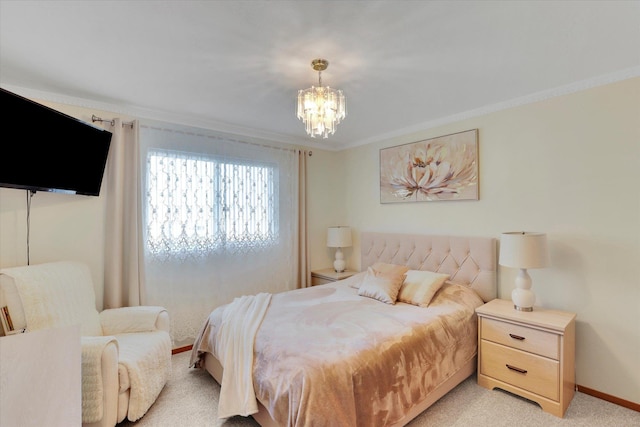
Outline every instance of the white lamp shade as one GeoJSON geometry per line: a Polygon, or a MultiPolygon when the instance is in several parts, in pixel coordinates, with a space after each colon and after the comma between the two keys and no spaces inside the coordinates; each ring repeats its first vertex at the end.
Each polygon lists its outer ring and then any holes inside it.
{"type": "Polygon", "coordinates": [[[520,232],[506,232],[501,235],[500,244],[500,249],[499,264],[504,266],[523,269],[542,268],[549,265],[549,257],[546,234],[542,233],[518,231],[520,232]]]}
{"type": "Polygon", "coordinates": [[[352,246],[351,228],[344,226],[338,226],[334,227],[329,227],[327,233],[327,247],[343,248],[352,246]]]}
{"type": "Polygon", "coordinates": [[[528,269],[545,267],[549,265],[549,258],[546,235],[542,233],[528,232],[507,232],[502,234],[501,237],[499,264],[507,267],[511,267],[520,269],[515,281],[516,288],[512,292],[511,296],[516,310],[528,312],[533,311],[533,307],[536,299],[535,295],[531,289],[532,282],[527,270],[528,269]]]}

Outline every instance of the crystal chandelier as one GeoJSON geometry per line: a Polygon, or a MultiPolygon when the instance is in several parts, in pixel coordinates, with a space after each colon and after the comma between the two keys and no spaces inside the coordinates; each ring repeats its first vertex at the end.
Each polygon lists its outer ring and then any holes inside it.
{"type": "Polygon", "coordinates": [[[334,134],[337,126],[346,115],[346,100],[342,91],[333,89],[328,86],[322,87],[321,72],[328,68],[328,61],[324,59],[314,59],[311,63],[313,69],[318,71],[318,75],[319,83],[317,88],[313,86],[307,89],[298,90],[297,117],[302,120],[305,125],[307,134],[313,138],[317,135],[322,135],[323,138],[327,138],[329,134],[334,134]]]}

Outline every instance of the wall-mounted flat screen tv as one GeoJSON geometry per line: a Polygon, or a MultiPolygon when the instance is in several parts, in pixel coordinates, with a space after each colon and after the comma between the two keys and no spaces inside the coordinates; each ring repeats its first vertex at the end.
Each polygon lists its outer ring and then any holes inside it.
{"type": "Polygon", "coordinates": [[[5,187],[35,191],[56,192],[94,196],[99,196],[111,141],[112,133],[11,92],[0,87],[0,102],[3,112],[0,116],[0,123],[4,130],[4,136],[1,144],[0,187],[5,187]]]}

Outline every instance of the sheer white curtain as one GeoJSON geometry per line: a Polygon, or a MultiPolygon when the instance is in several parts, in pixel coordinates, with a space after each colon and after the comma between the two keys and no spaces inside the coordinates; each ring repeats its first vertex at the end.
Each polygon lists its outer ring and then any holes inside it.
{"type": "Polygon", "coordinates": [[[125,306],[135,306],[144,304],[144,274],[142,253],[141,214],[140,207],[141,195],[139,161],[139,121],[124,123],[119,117],[110,122],[103,122],[105,128],[112,132],[112,137],[105,175],[106,186],[105,251],[104,308],[117,308],[125,306]]]}
{"type": "Polygon", "coordinates": [[[141,124],[140,130],[143,201],[143,230],[147,304],[165,306],[171,315],[171,332],[174,344],[192,342],[211,310],[242,295],[289,290],[300,285],[299,238],[299,177],[298,150],[236,139],[204,130],[151,122],[141,124]]]}

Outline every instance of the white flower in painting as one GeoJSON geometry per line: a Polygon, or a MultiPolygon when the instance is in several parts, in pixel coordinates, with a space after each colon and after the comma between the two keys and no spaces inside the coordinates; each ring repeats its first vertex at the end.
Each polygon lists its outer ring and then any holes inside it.
{"type": "Polygon", "coordinates": [[[413,145],[408,150],[399,150],[396,156],[385,160],[383,164],[383,178],[391,189],[391,193],[397,198],[404,200],[414,197],[418,199],[421,195],[425,200],[446,199],[454,199],[467,187],[474,184],[476,180],[475,151],[469,145],[451,142],[446,143],[438,142],[427,142],[423,144],[413,145]]]}

